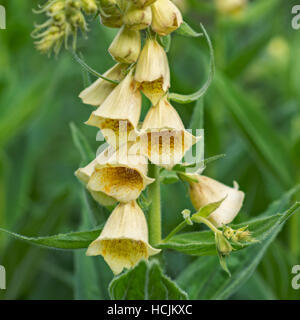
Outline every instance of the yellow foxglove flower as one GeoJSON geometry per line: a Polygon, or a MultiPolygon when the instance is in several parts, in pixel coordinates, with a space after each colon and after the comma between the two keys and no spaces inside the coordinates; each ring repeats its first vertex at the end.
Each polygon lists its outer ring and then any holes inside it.
{"type": "Polygon", "coordinates": [[[151,6],[152,10],[152,29],[160,35],[165,36],[169,34],[179,28],[183,21],[183,19],[180,11],[172,1],[168,0],[158,0],[151,6]]]}
{"type": "Polygon", "coordinates": [[[124,204],[119,204],[111,214],[105,225],[103,230],[98,238],[89,245],[86,255],[91,256],[102,255],[109,266],[115,275],[121,273],[125,267],[128,269],[133,267],[142,259],[148,259],[149,256],[154,255],[161,251],[152,247],[148,242],[148,229],[146,220],[143,212],[135,201],[124,204]]]}
{"type": "Polygon", "coordinates": [[[215,0],[217,9],[221,14],[228,15],[237,15],[241,14],[247,5],[247,0],[215,0]]]}
{"type": "Polygon", "coordinates": [[[124,25],[120,30],[111,44],[108,50],[109,52],[116,61],[129,64],[136,62],[139,56],[141,48],[141,36],[139,31],[131,30],[124,25]]]}
{"type": "Polygon", "coordinates": [[[123,21],[124,23],[129,29],[134,30],[141,30],[146,28],[150,26],[152,21],[152,12],[150,7],[148,6],[149,7],[140,8],[133,4],[131,4],[131,5],[128,9],[124,15],[123,21]]]}
{"type": "Polygon", "coordinates": [[[244,193],[238,190],[238,186],[236,182],[234,185],[234,188],[229,187],[215,180],[200,174],[197,178],[199,183],[190,183],[190,197],[194,207],[197,211],[202,207],[211,203],[217,202],[224,199],[219,208],[209,215],[208,219],[217,227],[220,227],[226,224],[231,223],[236,216],[239,212],[242,206],[244,198],[244,193]]]}
{"type": "Polygon", "coordinates": [[[148,165],[147,157],[146,159],[143,155],[131,154],[127,143],[126,144],[114,152],[97,158],[97,162],[95,169],[88,182],[87,187],[91,192],[102,192],[111,197],[112,197],[120,202],[126,202],[137,199],[148,184],[154,182],[154,179],[147,177],[148,165]]]}
{"type": "MultiPolygon", "coordinates": [[[[91,177],[95,171],[95,167],[97,163],[96,159],[90,163],[86,166],[82,168],[79,168],[75,173],[75,174],[80,181],[81,181],[86,187],[91,177]]],[[[94,199],[96,201],[101,205],[104,206],[110,206],[114,205],[117,201],[113,198],[108,196],[104,193],[100,191],[90,191],[91,195],[94,199]]]]}
{"type": "Polygon", "coordinates": [[[135,79],[140,88],[144,93],[151,101],[153,105],[157,104],[162,96],[167,92],[170,86],[170,73],[168,61],[167,56],[163,48],[159,45],[157,41],[153,39],[147,39],[145,46],[143,48],[136,66],[135,79]]]}
{"type": "Polygon", "coordinates": [[[133,2],[136,6],[141,7],[146,7],[154,3],[157,0],[133,0],[133,2]]]}
{"type": "MultiPolygon", "coordinates": [[[[116,86],[117,85],[100,78],[91,85],[80,93],[79,97],[82,99],[83,103],[88,104],[95,106],[100,106],[116,86]]],[[[109,79],[118,81],[122,80],[125,76],[125,71],[128,66],[129,65],[123,64],[118,63],[110,69],[106,72],[105,72],[103,76],[109,79]]]]}
{"type": "Polygon", "coordinates": [[[142,127],[141,134],[139,138],[139,146],[141,154],[142,154],[148,157],[152,163],[156,164],[165,168],[170,169],[182,159],[186,151],[190,149],[192,145],[196,143],[198,139],[185,130],[184,126],[177,112],[169,102],[165,95],[156,106],[152,106],[145,118],[142,127]]]}
{"type": "Polygon", "coordinates": [[[100,107],[93,112],[92,113],[86,124],[100,128],[108,143],[116,148],[120,145],[120,141],[125,142],[130,134],[135,134],[137,125],[140,117],[142,100],[140,91],[136,89],[133,77],[132,70],[110,94],[105,100],[100,107]]]}

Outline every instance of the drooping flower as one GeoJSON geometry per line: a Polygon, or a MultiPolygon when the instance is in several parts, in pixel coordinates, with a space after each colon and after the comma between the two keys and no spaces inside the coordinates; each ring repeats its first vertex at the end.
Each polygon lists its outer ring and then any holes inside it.
{"type": "Polygon", "coordinates": [[[86,124],[100,128],[108,143],[116,148],[122,143],[126,141],[130,134],[135,135],[137,125],[140,117],[142,100],[141,99],[141,93],[136,88],[132,73],[132,70],[111,93],[105,100],[100,107],[93,112],[92,113],[86,124]]]}
{"type": "Polygon", "coordinates": [[[149,27],[152,21],[152,12],[150,6],[142,8],[138,7],[132,3],[129,7],[124,15],[123,21],[124,23],[129,29],[134,30],[141,30],[146,28],[149,27]]]}
{"type": "Polygon", "coordinates": [[[194,207],[197,211],[202,207],[211,203],[217,202],[224,199],[219,208],[209,215],[208,219],[217,227],[220,227],[229,223],[231,223],[236,216],[239,212],[242,206],[244,198],[244,193],[238,190],[238,185],[235,183],[233,188],[227,186],[215,180],[208,177],[201,175],[197,176],[198,183],[194,182],[190,182],[190,197],[194,207]]]}
{"type": "MultiPolygon", "coordinates": [[[[97,160],[95,159],[86,166],[77,170],[76,170],[75,174],[78,179],[79,179],[86,187],[88,183],[92,176],[95,171],[95,167],[97,163],[97,160]]],[[[100,205],[105,206],[110,206],[114,205],[117,201],[113,198],[108,196],[104,193],[100,191],[96,191],[90,190],[88,191],[92,194],[91,195],[100,205]]],[[[109,153],[109,150],[105,151],[109,153]]]]}
{"type": "Polygon", "coordinates": [[[128,269],[133,267],[142,259],[148,259],[149,256],[154,255],[161,251],[152,247],[148,242],[148,232],[147,223],[143,212],[134,200],[125,204],[119,204],[111,214],[105,225],[105,226],[99,237],[89,245],[86,255],[91,256],[102,255],[114,274],[118,274],[122,272],[124,268],[128,269]]]}
{"type": "Polygon", "coordinates": [[[104,153],[97,157],[94,171],[87,184],[87,188],[92,192],[101,192],[121,202],[126,202],[137,199],[145,188],[155,180],[147,177],[148,165],[148,161],[144,156],[131,153],[128,149],[128,144],[123,144],[125,145],[111,153],[104,153]]]}
{"type": "Polygon", "coordinates": [[[151,6],[152,10],[152,23],[151,25],[153,30],[160,35],[165,36],[169,34],[179,28],[183,21],[183,19],[180,11],[172,1],[168,0],[158,0],[151,6]]]}
{"type": "MultiPolygon", "coordinates": [[[[100,106],[116,86],[116,84],[107,81],[101,78],[99,78],[91,85],[80,93],[79,97],[82,99],[83,103],[95,106],[100,106]]],[[[105,72],[103,76],[109,79],[114,80],[121,81],[125,76],[125,71],[128,66],[129,65],[118,63],[106,72],[105,72]]]]}
{"type": "Polygon", "coordinates": [[[139,31],[131,30],[124,25],[120,30],[111,44],[108,50],[109,52],[116,61],[129,64],[136,62],[139,56],[141,48],[141,36],[139,31]]]}
{"type": "Polygon", "coordinates": [[[141,153],[149,158],[151,162],[160,166],[170,169],[182,159],[186,151],[190,149],[192,145],[196,143],[198,139],[188,132],[185,129],[181,119],[177,112],[169,102],[165,95],[156,106],[152,106],[145,118],[142,127],[138,146],[141,153]]]}
{"type": "Polygon", "coordinates": [[[135,75],[135,79],[137,83],[140,88],[144,93],[151,101],[153,105],[156,105],[163,95],[166,93],[170,86],[170,73],[168,61],[167,56],[164,50],[155,39],[148,38],[146,43],[141,53],[137,63],[135,75]]]}

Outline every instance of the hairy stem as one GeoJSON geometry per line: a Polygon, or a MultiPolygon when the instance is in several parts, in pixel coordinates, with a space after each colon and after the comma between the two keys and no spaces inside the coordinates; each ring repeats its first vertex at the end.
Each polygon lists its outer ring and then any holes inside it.
{"type": "Polygon", "coordinates": [[[149,187],[149,195],[152,202],[150,208],[148,216],[149,232],[149,240],[151,245],[155,246],[161,242],[161,199],[160,192],[159,167],[158,167],[150,163],[149,168],[149,176],[155,180],[149,187]]]}

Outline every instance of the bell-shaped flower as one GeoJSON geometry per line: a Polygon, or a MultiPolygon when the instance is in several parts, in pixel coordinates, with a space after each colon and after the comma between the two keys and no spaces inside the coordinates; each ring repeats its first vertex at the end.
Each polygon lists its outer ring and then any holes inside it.
{"type": "Polygon", "coordinates": [[[148,241],[148,229],[146,220],[143,212],[136,202],[134,201],[124,204],[119,204],[111,214],[105,225],[103,230],[98,238],[89,245],[86,255],[93,256],[102,255],[114,274],[118,274],[122,272],[124,268],[128,269],[134,267],[140,260],[145,259],[160,252],[160,250],[151,247],[148,241]]]}
{"type": "Polygon", "coordinates": [[[224,199],[220,206],[213,212],[209,215],[208,219],[217,227],[221,227],[232,222],[239,212],[242,206],[244,198],[244,192],[238,190],[238,186],[237,183],[234,183],[234,188],[229,187],[215,180],[208,177],[201,175],[197,176],[198,183],[194,182],[190,182],[190,197],[194,207],[197,211],[202,207],[208,205],[208,204],[217,202],[224,199]]]}
{"type": "Polygon", "coordinates": [[[109,52],[116,61],[129,64],[136,62],[139,56],[141,48],[141,36],[139,31],[131,30],[124,25],[119,31],[110,46],[108,50],[109,52]]]}
{"type": "Polygon", "coordinates": [[[148,38],[138,60],[136,68],[135,77],[137,84],[144,93],[151,101],[153,105],[156,105],[164,94],[167,92],[170,86],[170,71],[167,56],[164,49],[160,46],[158,42],[154,39],[148,38]]]}
{"type": "Polygon", "coordinates": [[[177,112],[169,102],[165,95],[156,106],[152,106],[146,116],[142,126],[141,133],[138,140],[139,141],[138,146],[140,153],[148,157],[151,162],[167,169],[170,169],[182,159],[187,150],[188,150],[199,140],[188,132],[185,129],[181,119],[177,112]]]}
{"type": "Polygon", "coordinates": [[[152,12],[150,7],[148,6],[149,7],[140,8],[135,5],[132,3],[129,7],[124,15],[123,20],[123,21],[127,28],[131,29],[132,30],[141,30],[146,28],[150,26],[152,21],[152,12]]]}
{"type": "Polygon", "coordinates": [[[172,1],[168,0],[158,0],[151,6],[152,10],[152,29],[161,36],[165,36],[169,34],[179,28],[183,21],[183,19],[180,11],[172,1]]]}
{"type": "Polygon", "coordinates": [[[152,179],[147,176],[148,166],[147,158],[142,155],[131,153],[128,149],[129,144],[125,143],[123,146],[111,153],[102,155],[97,157],[97,162],[95,169],[88,182],[87,187],[91,192],[102,192],[120,202],[126,202],[137,199],[141,193],[150,183],[154,182],[154,179],[152,179]]]}
{"type": "MultiPolygon", "coordinates": [[[[95,159],[86,166],[77,170],[76,170],[75,174],[78,179],[86,186],[91,178],[95,171],[95,167],[97,163],[97,160],[95,159]]],[[[106,207],[114,205],[117,201],[113,198],[108,196],[104,193],[100,191],[95,191],[89,190],[89,191],[91,195],[94,199],[96,201],[101,205],[106,207]]],[[[109,150],[105,151],[106,152],[109,150]]]]}
{"type": "Polygon", "coordinates": [[[92,113],[86,124],[100,128],[104,136],[108,143],[116,148],[127,140],[130,134],[135,135],[138,122],[140,117],[142,100],[141,93],[137,90],[133,76],[131,71],[111,93],[105,100],[100,107],[93,112],[92,113]]]}
{"type": "MultiPolygon", "coordinates": [[[[100,106],[116,86],[116,84],[107,81],[101,78],[99,78],[91,85],[82,91],[79,96],[82,99],[83,103],[95,106],[100,106]]],[[[125,71],[128,66],[129,65],[118,63],[106,72],[102,75],[107,78],[112,80],[121,81],[125,76],[125,71]]]]}

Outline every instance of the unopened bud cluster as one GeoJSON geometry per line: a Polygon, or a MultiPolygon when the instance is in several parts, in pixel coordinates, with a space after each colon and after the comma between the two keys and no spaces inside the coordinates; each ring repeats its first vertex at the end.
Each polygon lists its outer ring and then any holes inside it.
{"type": "Polygon", "coordinates": [[[63,44],[68,48],[68,40],[72,35],[73,39],[73,49],[76,45],[77,34],[79,30],[83,33],[87,31],[87,23],[84,14],[91,15],[96,15],[98,11],[97,0],[49,0],[40,10],[34,11],[37,13],[45,13],[48,18],[48,20],[42,24],[36,26],[32,34],[33,37],[38,40],[35,43],[37,49],[43,53],[51,53],[53,50],[56,55],[60,50],[60,49],[63,44]]]}

